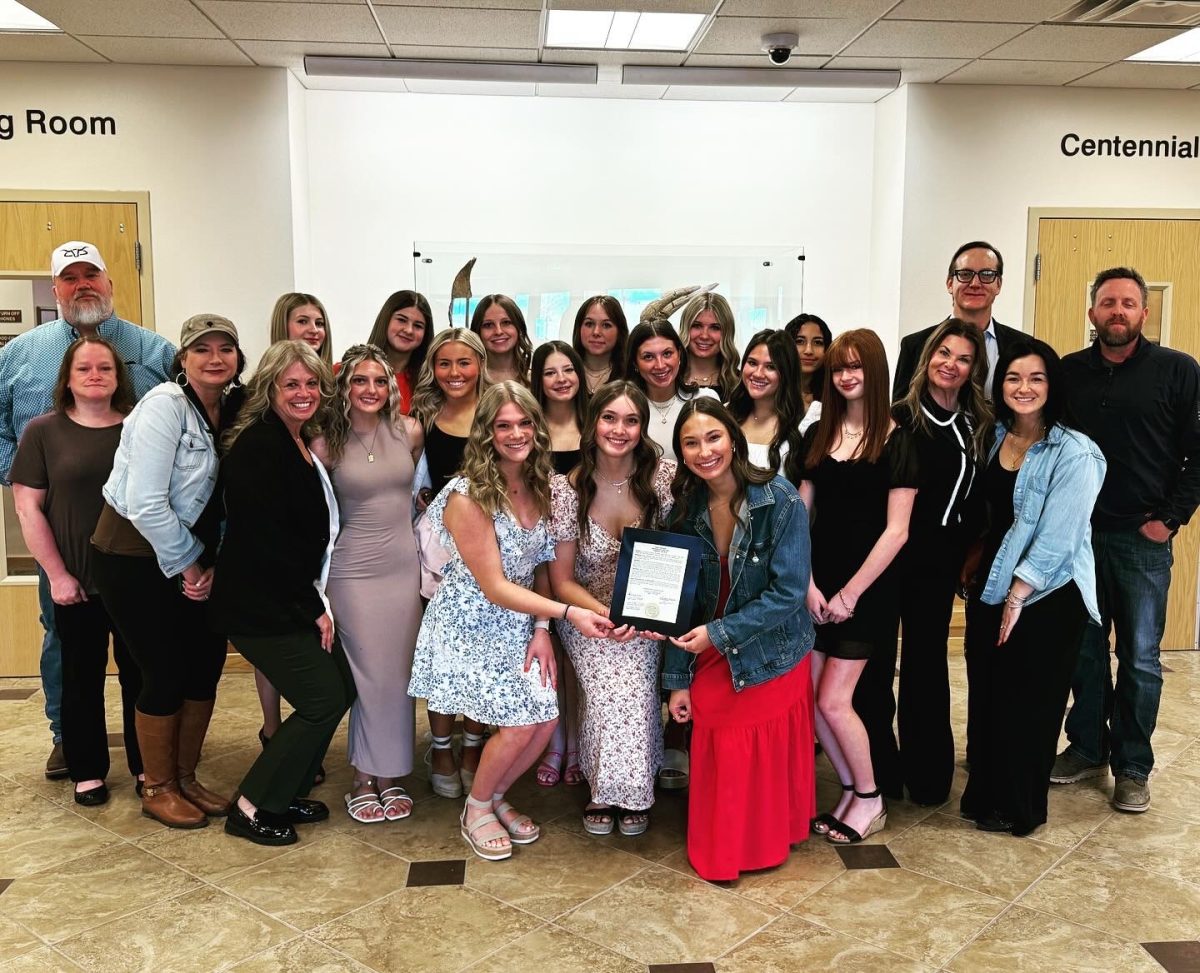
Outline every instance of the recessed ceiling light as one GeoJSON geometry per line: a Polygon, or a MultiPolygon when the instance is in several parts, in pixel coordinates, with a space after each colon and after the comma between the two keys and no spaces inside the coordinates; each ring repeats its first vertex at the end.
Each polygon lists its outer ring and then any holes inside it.
{"type": "Polygon", "coordinates": [[[556,48],[657,50],[683,51],[688,49],[697,31],[705,21],[704,14],[563,10],[550,10],[547,21],[546,46],[556,48]]]}
{"type": "Polygon", "coordinates": [[[1129,61],[1179,63],[1200,63],[1200,28],[1194,28],[1144,50],[1125,59],[1129,61]]]}
{"type": "Polygon", "coordinates": [[[14,0],[0,0],[0,31],[11,32],[35,32],[52,31],[61,32],[57,26],[14,0]]]}

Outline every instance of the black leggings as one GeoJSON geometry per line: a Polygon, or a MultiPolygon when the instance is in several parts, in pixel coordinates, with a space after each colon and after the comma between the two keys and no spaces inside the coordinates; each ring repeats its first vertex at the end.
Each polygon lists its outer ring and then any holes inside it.
{"type": "Polygon", "coordinates": [[[142,686],[136,709],[150,716],[171,716],[181,708],[184,700],[213,701],[226,657],[226,638],[209,630],[205,604],[191,601],[182,595],[175,580],[164,577],[154,558],[109,554],[93,549],[93,578],[115,625],[142,674],[142,686]]]}

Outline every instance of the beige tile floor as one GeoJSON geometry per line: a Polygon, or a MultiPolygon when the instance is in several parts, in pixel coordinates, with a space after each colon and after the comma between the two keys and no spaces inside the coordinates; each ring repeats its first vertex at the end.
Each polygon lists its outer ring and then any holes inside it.
{"type": "MultiPolygon", "coordinates": [[[[470,858],[457,830],[458,803],[433,797],[426,783],[414,777],[415,813],[405,822],[366,826],[348,820],[340,805],[349,780],[343,725],[328,756],[329,781],[314,793],[333,807],[331,821],[302,830],[301,842],[287,849],[263,848],[225,836],[218,825],[199,831],[170,831],[141,816],[118,749],[113,751],[112,801],[95,811],[73,805],[69,783],[46,782],[41,774],[48,748],[40,690],[26,699],[0,698],[0,971],[351,971],[460,971],[498,973],[587,970],[609,973],[655,969],[757,973],[801,971],[1112,971],[1200,971],[1200,653],[1172,653],[1168,661],[1151,812],[1137,817],[1111,811],[1104,780],[1052,790],[1050,823],[1027,839],[979,833],[954,814],[964,774],[958,773],[953,802],[937,810],[894,804],[887,830],[869,841],[877,867],[848,867],[829,844],[810,839],[780,868],[719,887],[699,880],[686,864],[684,797],[662,796],[643,838],[590,838],[579,825],[584,790],[519,783],[511,797],[544,824],[544,838],[497,865],[470,858]],[[453,884],[427,884],[431,869],[453,884]]],[[[232,670],[225,675],[201,773],[208,785],[231,790],[256,753],[257,707],[250,675],[232,670]]],[[[963,724],[964,676],[960,657],[952,661],[956,721],[963,724]]],[[[818,779],[822,806],[836,796],[830,769],[822,761],[818,779]]],[[[36,680],[6,680],[0,690],[37,690],[36,680]]],[[[115,716],[115,683],[110,688],[110,714],[115,716]]]]}

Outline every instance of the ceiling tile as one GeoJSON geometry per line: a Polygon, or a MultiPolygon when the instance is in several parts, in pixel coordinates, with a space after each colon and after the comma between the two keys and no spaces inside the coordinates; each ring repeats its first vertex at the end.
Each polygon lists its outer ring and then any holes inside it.
{"type": "Polygon", "coordinates": [[[1021,25],[985,23],[944,23],[883,20],[877,23],[841,53],[850,56],[944,57],[975,58],[1027,29],[1021,25]]]}
{"type": "Polygon", "coordinates": [[[932,83],[938,81],[952,72],[971,62],[966,59],[943,58],[867,57],[853,57],[839,56],[830,61],[825,67],[832,69],[882,69],[901,70],[901,83],[932,83]]]}
{"type": "Polygon", "coordinates": [[[530,49],[539,47],[540,12],[524,10],[485,10],[427,7],[392,6],[375,8],[387,39],[392,44],[437,46],[451,39],[456,46],[530,49]]]}
{"type": "Polygon", "coordinates": [[[766,33],[789,31],[799,34],[798,54],[832,54],[837,52],[867,26],[868,18],[849,19],[833,18],[809,19],[780,19],[720,16],[716,19],[695,49],[695,53],[751,55],[761,51],[761,36],[766,33]]]}
{"type": "Polygon", "coordinates": [[[833,16],[869,21],[887,12],[897,0],[840,0],[835,5],[826,0],[726,0],[720,7],[721,16],[731,16],[801,18],[819,18],[833,16]]]}
{"type": "Polygon", "coordinates": [[[444,47],[415,45],[402,45],[394,44],[391,48],[396,58],[415,59],[498,61],[519,61],[538,62],[538,52],[536,48],[523,49],[519,48],[484,48],[449,46],[444,47]]]}
{"type": "Polygon", "coordinates": [[[356,4],[271,2],[264,0],[194,0],[233,40],[287,40],[362,43],[379,43],[382,38],[366,4],[356,4]]]}
{"type": "Polygon", "coordinates": [[[590,49],[545,48],[542,53],[543,62],[578,63],[605,65],[641,64],[650,65],[678,65],[682,63],[685,52],[621,51],[605,51],[590,49]]]}
{"type": "Polygon", "coordinates": [[[1074,5],[1073,0],[989,0],[985,3],[978,0],[902,0],[899,4],[886,15],[888,19],[913,20],[970,21],[1002,23],[1037,23],[1057,16],[1074,5]]]}
{"type": "Polygon", "coordinates": [[[103,62],[105,58],[73,38],[59,34],[41,35],[0,33],[0,61],[53,61],[74,62],[78,61],[103,62]]]}
{"type": "MultiPolygon", "coordinates": [[[[574,10],[584,10],[649,11],[667,13],[711,13],[716,5],[715,0],[550,0],[547,6],[553,9],[574,10]]],[[[435,0],[440,4],[443,0],[435,0]]],[[[540,7],[540,3],[534,5],[540,7]]]]}
{"type": "Polygon", "coordinates": [[[671,85],[663,95],[663,100],[722,101],[749,101],[780,102],[794,89],[788,88],[742,87],[734,86],[709,86],[671,85]]]}
{"type": "Polygon", "coordinates": [[[1079,62],[1023,61],[990,59],[974,61],[943,79],[941,83],[966,84],[1033,85],[1062,85],[1104,66],[1105,62],[1079,62]]]}
{"type": "MultiPolygon", "coordinates": [[[[768,68],[772,66],[766,55],[761,53],[756,55],[693,54],[686,59],[686,65],[692,67],[745,67],[768,68]]],[[[794,55],[785,66],[789,68],[821,68],[829,61],[829,57],[825,55],[810,56],[794,55]]]]}
{"type": "Polygon", "coordinates": [[[1060,60],[1064,51],[1069,51],[1081,60],[1113,62],[1122,59],[1172,37],[1182,31],[1175,29],[1122,27],[1116,26],[1040,25],[989,52],[987,58],[1030,60],[1060,60]]]}
{"type": "Polygon", "coordinates": [[[67,32],[77,35],[112,36],[142,36],[220,38],[222,33],[188,0],[124,0],[118,4],[111,0],[22,0],[23,5],[46,18],[67,32]]]}
{"type": "Polygon", "coordinates": [[[248,66],[254,63],[232,41],[203,38],[115,37],[91,37],[82,35],[81,40],[115,62],[134,64],[219,65],[235,65],[248,66]]]}
{"type": "MultiPolygon", "coordinates": [[[[413,6],[424,7],[435,6],[451,8],[511,9],[541,10],[542,0],[431,0],[383,0],[370,0],[375,7],[386,6],[413,6]]],[[[597,0],[588,0],[594,4],[597,0]]],[[[606,3],[606,7],[611,5],[606,3]]]]}
{"type": "Polygon", "coordinates": [[[288,67],[298,71],[302,69],[305,54],[353,57],[389,57],[388,48],[382,44],[356,44],[284,41],[239,41],[239,45],[258,65],[288,67]]]}
{"type": "Polygon", "coordinates": [[[1101,87],[1185,89],[1200,84],[1200,65],[1163,64],[1124,62],[1104,67],[1094,73],[1072,82],[1072,86],[1101,87]]]}
{"type": "Polygon", "coordinates": [[[537,95],[547,97],[569,97],[600,98],[624,100],[659,100],[668,88],[664,85],[625,85],[619,84],[581,85],[548,84],[542,83],[537,85],[537,95]]]}

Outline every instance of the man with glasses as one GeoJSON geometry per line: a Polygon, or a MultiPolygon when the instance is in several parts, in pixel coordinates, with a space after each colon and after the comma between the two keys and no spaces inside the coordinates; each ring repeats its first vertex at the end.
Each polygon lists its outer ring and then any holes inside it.
{"type": "Polygon", "coordinates": [[[1057,757],[1050,774],[1051,783],[1066,784],[1114,772],[1113,807],[1123,812],[1142,813],[1151,805],[1148,781],[1154,762],[1151,738],[1157,721],[1162,685],[1160,643],[1165,627],[1174,535],[1191,517],[1200,501],[1200,365],[1190,356],[1147,340],[1142,333],[1147,314],[1148,285],[1136,270],[1120,266],[1099,272],[1092,285],[1089,318],[1098,335],[1090,347],[1063,357],[1062,365],[1069,404],[1081,429],[1101,447],[1109,467],[1091,518],[1101,626],[1086,625],[1072,683],[1073,702],[1065,723],[1069,746],[1057,757]],[[1115,631],[1116,679],[1114,687],[1109,650],[1109,631],[1115,631]]]}
{"type": "MultiPolygon", "coordinates": [[[[1001,349],[1023,332],[1003,325],[992,318],[992,306],[1001,289],[1003,277],[1003,258],[995,247],[984,241],[971,241],[960,246],[952,256],[947,274],[946,287],[952,301],[951,316],[976,325],[983,332],[988,360],[988,379],[985,394],[990,400],[993,374],[1001,349]]],[[[926,342],[938,324],[903,338],[895,370],[893,400],[899,400],[907,394],[912,377],[926,342]]]]}

